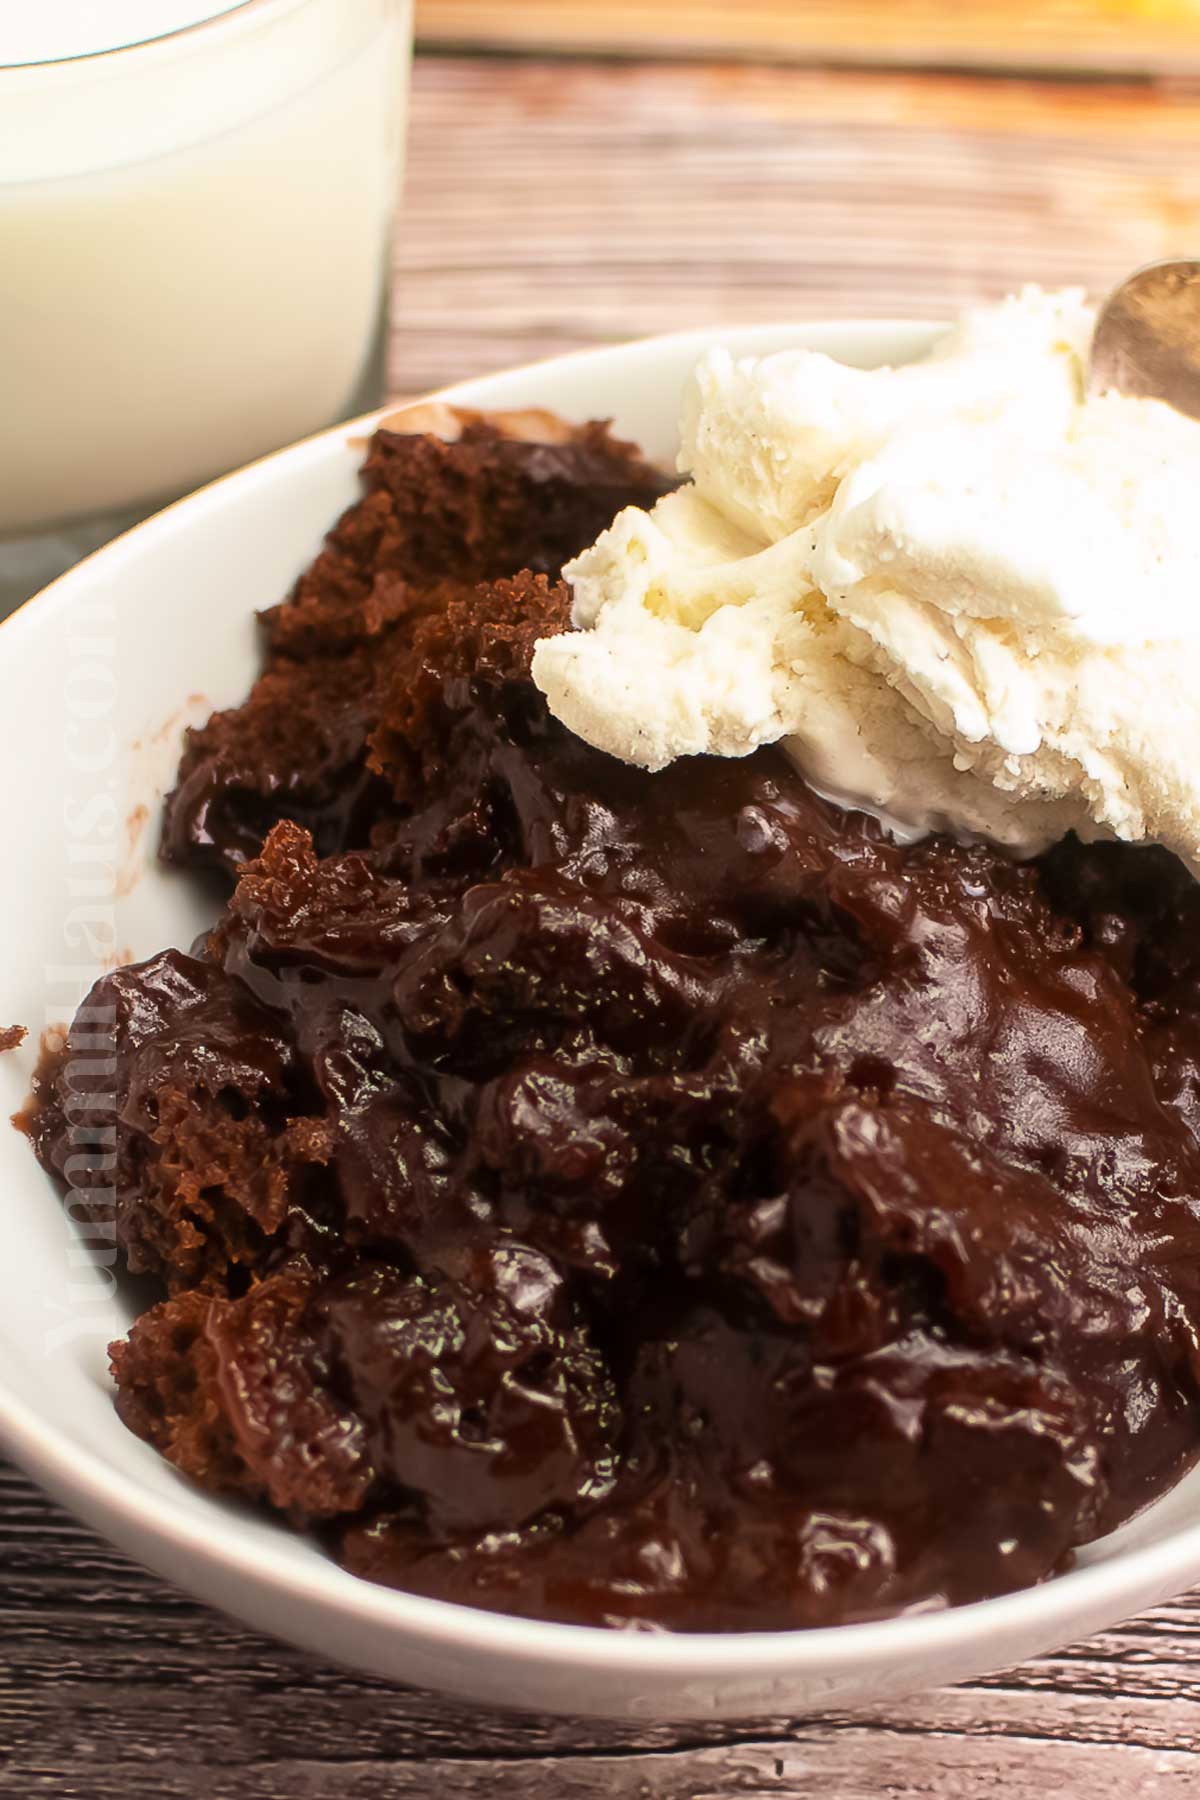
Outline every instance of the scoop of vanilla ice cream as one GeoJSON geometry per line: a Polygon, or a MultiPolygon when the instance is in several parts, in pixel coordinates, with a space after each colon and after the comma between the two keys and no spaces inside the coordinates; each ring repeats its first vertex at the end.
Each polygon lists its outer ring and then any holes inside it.
{"type": "Polygon", "coordinates": [[[845,804],[867,807],[907,836],[938,828],[988,838],[1028,855],[1068,831],[1161,841],[1200,869],[1200,517],[1200,426],[1156,401],[1083,396],[1083,368],[1093,319],[1078,294],[1025,293],[965,317],[923,362],[895,370],[857,371],[809,351],[738,360],[714,350],[698,366],[685,403],[680,464],[693,481],[646,513],[631,508],[565,571],[573,586],[575,631],[539,644],[532,669],[554,712],[584,738],[618,757],[657,769],[683,753],[743,754],[780,740],[813,785],[845,804]]]}

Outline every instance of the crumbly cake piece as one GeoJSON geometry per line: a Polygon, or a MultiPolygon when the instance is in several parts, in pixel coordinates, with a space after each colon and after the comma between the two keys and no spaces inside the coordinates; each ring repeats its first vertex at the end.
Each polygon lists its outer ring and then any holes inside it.
{"type": "Polygon", "coordinates": [[[246,701],[189,732],[175,788],[167,799],[162,850],[168,861],[188,867],[215,866],[232,873],[257,852],[273,822],[289,817],[309,829],[322,853],[363,846],[384,805],[385,787],[371,774],[369,742],[381,719],[378,677],[417,620],[440,614],[451,595],[468,595],[475,584],[527,572],[552,577],[626,505],[649,505],[674,483],[598,422],[573,429],[547,415],[476,415],[441,405],[405,413],[373,435],[363,470],[363,495],[342,517],[287,601],[262,614],[266,667],[246,701]],[[412,430],[413,422],[433,424],[444,436],[412,430]]]}

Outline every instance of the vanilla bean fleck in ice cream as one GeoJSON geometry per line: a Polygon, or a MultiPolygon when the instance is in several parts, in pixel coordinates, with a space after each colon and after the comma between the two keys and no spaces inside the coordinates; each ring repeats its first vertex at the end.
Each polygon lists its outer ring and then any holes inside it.
{"type": "Polygon", "coordinates": [[[810,782],[838,800],[881,814],[901,836],[941,829],[987,837],[1024,855],[1039,852],[1067,832],[1161,842],[1200,869],[1200,425],[1156,401],[1083,393],[1093,314],[1076,291],[1049,295],[1031,287],[1000,305],[969,312],[920,364],[864,372],[807,349],[739,359],[715,348],[696,367],[685,402],[679,467],[692,480],[648,511],[629,509],[569,566],[576,630],[540,644],[533,673],[556,715],[589,743],[652,770],[690,753],[740,756],[781,740],[810,782]]]}

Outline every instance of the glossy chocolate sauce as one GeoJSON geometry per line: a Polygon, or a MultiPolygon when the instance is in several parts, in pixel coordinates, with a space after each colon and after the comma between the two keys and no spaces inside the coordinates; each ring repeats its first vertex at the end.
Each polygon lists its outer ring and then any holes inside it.
{"type": "MultiPolygon", "coordinates": [[[[1200,1446],[1200,906],[1195,885],[1165,853],[1067,843],[1031,866],[940,838],[900,850],[865,819],[816,798],[779,754],[685,761],[650,776],[590,750],[550,719],[527,674],[532,641],[567,622],[557,565],[624,500],[648,501],[664,483],[602,432],[557,453],[543,536],[539,477],[481,427],[467,451],[418,439],[374,445],[365,493],[289,603],[267,617],[267,668],[246,705],[193,735],[167,812],[167,856],[239,874],[229,906],[204,944],[106,975],[91,1002],[115,1010],[119,1099],[117,1231],[130,1270],[158,1277],[165,1296],[112,1351],[122,1419],[201,1483],[253,1496],[321,1534],[351,1570],[422,1593],[540,1617],[699,1631],[817,1625],[966,1600],[1036,1582],[1169,1485],[1200,1446]]],[[[46,1166],[88,1188],[68,1122],[87,1126],[68,1054],[45,1070],[34,1136],[46,1166]]]]}

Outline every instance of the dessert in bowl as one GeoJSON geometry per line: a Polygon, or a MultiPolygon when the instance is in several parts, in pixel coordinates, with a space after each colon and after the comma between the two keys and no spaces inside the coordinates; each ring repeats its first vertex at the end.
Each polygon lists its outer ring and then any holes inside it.
{"type": "MultiPolygon", "coordinates": [[[[171,873],[148,836],[117,935],[133,959],[101,974],[66,1048],[44,1064],[30,1129],[46,1165],[69,1184],[73,1245],[21,1142],[9,1146],[23,1224],[3,1406],[18,1455],[112,1534],[221,1603],[352,1661],[495,1700],[670,1717],[776,1713],[965,1675],[1086,1629],[1186,1582],[1200,1558],[1182,1524],[1197,1435],[1191,1336],[1197,1244],[1190,1063],[1187,780],[1102,686],[1187,683],[1164,580],[1174,512],[1154,513],[1137,630],[1076,600],[1053,557],[998,560],[1012,517],[1072,507],[1111,596],[1146,521],[1090,514],[1093,418],[1077,419],[1078,310],[1034,299],[974,321],[923,367],[855,379],[819,358],[704,363],[687,393],[684,488],[598,432],[530,415],[616,416],[616,429],[666,459],[696,339],[665,340],[476,383],[376,436],[356,504],[353,444],[329,434],[198,495],[74,573],[8,627],[14,707],[105,620],[148,667],[113,683],[114,783],[158,779],[171,873]],[[970,444],[1014,455],[981,522],[970,444]],[[145,761],[155,728],[200,691],[177,779],[179,729],[145,761]],[[267,621],[265,673],[250,616],[302,576],[267,621]],[[131,1331],[113,1355],[124,1433],[112,1412],[103,1345],[131,1331]],[[1074,686],[1093,702],[1060,718],[1046,700],[1074,686]],[[351,508],[306,576],[323,527],[351,508]]],[[[36,1023],[98,904],[78,887],[106,775],[71,717],[13,808],[67,798],[64,844],[16,902],[34,973],[6,997],[15,1018],[36,1023]]],[[[939,335],[919,327],[734,334],[737,351],[804,345],[865,365],[909,360],[939,335]]]]}

